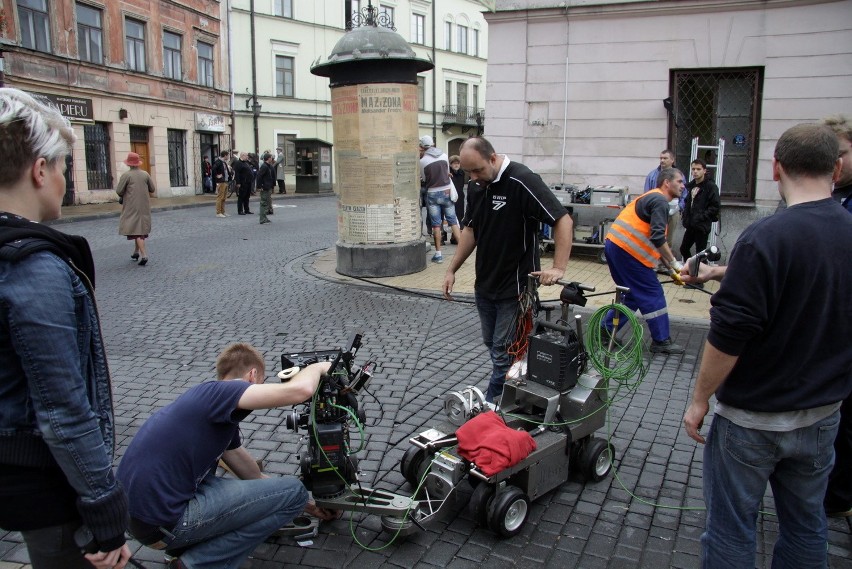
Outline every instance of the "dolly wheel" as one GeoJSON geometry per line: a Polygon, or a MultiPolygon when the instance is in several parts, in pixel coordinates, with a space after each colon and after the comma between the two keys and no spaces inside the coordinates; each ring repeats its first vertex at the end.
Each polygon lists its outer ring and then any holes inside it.
{"type": "Polygon", "coordinates": [[[606,441],[598,438],[592,438],[582,450],[580,456],[580,464],[583,475],[588,481],[598,482],[605,478],[609,473],[612,467],[614,456],[614,447],[606,441]]]}
{"type": "Polygon", "coordinates": [[[420,482],[421,474],[422,476],[421,468],[426,456],[426,450],[413,446],[406,450],[400,462],[400,471],[405,479],[412,487],[416,488],[420,482]]]}
{"type": "Polygon", "coordinates": [[[602,264],[606,264],[607,262],[606,255],[604,250],[601,250],[598,255],[598,261],[602,264]]]}
{"type": "Polygon", "coordinates": [[[488,525],[491,530],[504,537],[512,537],[519,534],[529,514],[529,499],[524,492],[514,486],[506,486],[506,488],[492,499],[488,508],[488,525]]]}
{"type": "Polygon", "coordinates": [[[480,526],[488,526],[488,506],[495,494],[495,487],[491,484],[481,481],[475,487],[470,499],[469,506],[470,513],[474,519],[480,526]]]}
{"type": "Polygon", "coordinates": [[[411,535],[417,531],[417,526],[411,521],[410,517],[401,518],[385,515],[381,517],[381,526],[384,531],[394,536],[403,537],[411,535]]]}

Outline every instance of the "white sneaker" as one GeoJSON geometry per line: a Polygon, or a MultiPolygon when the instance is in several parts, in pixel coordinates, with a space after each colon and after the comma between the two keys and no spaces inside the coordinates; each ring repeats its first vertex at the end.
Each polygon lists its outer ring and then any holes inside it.
{"type": "Polygon", "coordinates": [[[225,214],[219,213],[221,214],[216,214],[216,217],[221,218],[227,217],[226,216],[226,214],[225,214]]]}

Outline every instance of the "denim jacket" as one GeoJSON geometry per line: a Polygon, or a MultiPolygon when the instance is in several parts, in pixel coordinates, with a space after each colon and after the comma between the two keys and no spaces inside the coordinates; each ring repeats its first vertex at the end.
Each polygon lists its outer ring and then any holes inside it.
{"type": "Polygon", "coordinates": [[[115,437],[110,379],[97,311],[88,277],[51,251],[34,252],[17,262],[0,258],[0,464],[27,467],[49,467],[58,465],[78,496],[78,508],[83,518],[101,539],[115,537],[122,514],[123,491],[115,479],[112,469],[115,437]]]}

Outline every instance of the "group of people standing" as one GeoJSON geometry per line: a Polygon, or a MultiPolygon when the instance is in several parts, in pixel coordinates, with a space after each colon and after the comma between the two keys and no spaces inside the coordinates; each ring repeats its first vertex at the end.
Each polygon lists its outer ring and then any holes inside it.
{"type": "Polygon", "coordinates": [[[259,212],[260,224],[269,223],[268,216],[273,214],[271,195],[277,183],[279,194],[286,194],[285,167],[285,156],[282,148],[276,148],[277,154],[266,151],[260,157],[260,162],[252,161],[252,156],[245,152],[232,154],[226,150],[222,151],[211,168],[212,178],[216,185],[217,196],[216,207],[216,216],[223,219],[229,215],[225,213],[225,203],[229,188],[233,183],[237,190],[237,215],[254,215],[249,206],[250,197],[256,189],[260,190],[261,203],[259,212]]]}
{"type": "MultiPolygon", "coordinates": [[[[0,149],[9,165],[0,174],[0,527],[21,532],[34,569],[123,569],[131,559],[125,531],[145,545],[175,553],[169,568],[236,567],[265,536],[303,511],[325,520],[337,514],[317,508],[296,478],[265,476],[242,446],[238,423],[254,410],[299,403],[310,397],[329,364],[308,365],[289,382],[264,385],[264,357],[246,343],[229,346],[216,360],[217,381],[197,385],[147,420],[128,448],[117,473],[113,472],[115,429],[110,377],[96,304],[94,263],[87,241],[43,225],[61,215],[65,160],[77,137],[66,118],[17,89],[0,89],[0,149]],[[220,480],[213,475],[220,456],[241,480],[220,480]],[[84,526],[94,551],[84,554],[74,538],[84,526]]],[[[638,262],[641,269],[616,268],[613,276],[654,273],[659,260],[687,281],[721,280],[711,311],[711,326],[684,426],[688,435],[705,446],[703,483],[707,514],[702,543],[702,567],[752,568],[755,564],[755,525],[767,484],[772,486],[779,530],[772,561],[774,567],[821,568],[827,564],[826,515],[852,516],[849,399],[852,392],[852,316],[848,295],[852,282],[847,260],[852,234],[852,128],[845,119],[795,126],[781,135],[775,149],[771,171],[788,208],[745,229],[732,250],[727,268],[702,266],[694,277],[677,261],[665,239],[669,202],[682,194],[684,175],[672,167],[660,168],[653,188],[624,208],[606,241],[609,266],[638,262]],[[713,393],[718,401],[707,440],[699,433],[713,393]]],[[[495,150],[488,140],[477,136],[462,143],[458,161],[470,179],[457,249],[444,274],[443,293],[451,301],[456,272],[476,249],[475,299],[484,341],[493,362],[486,400],[498,402],[511,359],[506,349],[513,339],[513,322],[530,273],[544,286],[556,284],[568,267],[573,235],[573,219],[536,173],[495,150]],[[549,267],[542,268],[537,245],[539,223],[551,224],[556,248],[549,267]]],[[[155,190],[138,170],[140,159],[131,152],[118,190],[126,201],[135,189],[147,196],[155,190]]],[[[274,158],[268,152],[258,174],[262,197],[273,190],[274,158]]],[[[641,307],[656,341],[668,328],[641,307]]],[[[449,220],[456,214],[445,204],[448,187],[431,201],[449,220]]],[[[144,234],[143,226],[131,229],[134,240],[144,234]]]]}

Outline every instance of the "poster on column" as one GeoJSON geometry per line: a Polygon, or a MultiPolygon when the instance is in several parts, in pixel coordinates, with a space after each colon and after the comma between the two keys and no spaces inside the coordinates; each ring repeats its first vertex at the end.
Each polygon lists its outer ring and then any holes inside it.
{"type": "Polygon", "coordinates": [[[417,144],[418,136],[417,89],[415,85],[399,84],[369,84],[332,88],[332,106],[336,167],[340,181],[338,227],[340,240],[350,243],[396,243],[410,241],[420,237],[420,218],[417,144]]]}

